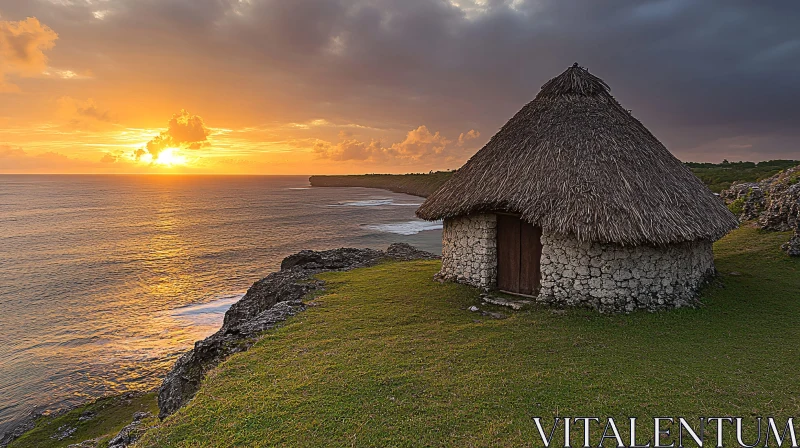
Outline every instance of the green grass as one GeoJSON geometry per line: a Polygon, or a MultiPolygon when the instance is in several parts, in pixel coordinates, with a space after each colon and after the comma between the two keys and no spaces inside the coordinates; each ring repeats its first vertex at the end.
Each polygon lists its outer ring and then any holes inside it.
{"type": "Polygon", "coordinates": [[[393,263],[342,273],[321,274],[328,283],[327,291],[315,301],[321,305],[297,316],[281,328],[271,332],[250,351],[233,356],[210,375],[193,402],[146,435],[139,445],[151,447],[317,446],[532,446],[539,442],[532,416],[634,416],[647,419],[653,416],[797,416],[800,412],[800,331],[800,263],[778,251],[788,233],[767,233],[744,227],[714,245],[721,277],[704,291],[702,308],[605,317],[589,310],[571,310],[561,315],[539,306],[498,321],[464,310],[479,301],[476,289],[431,281],[440,264],[436,261],[393,263]]]}
{"type": "MultiPolygon", "coordinates": [[[[156,394],[153,392],[127,398],[121,396],[103,398],[60,415],[42,417],[37,420],[35,428],[10,444],[8,448],[19,448],[64,447],[84,441],[94,439],[98,441],[98,446],[102,447],[124,427],[131,423],[135,412],[144,411],[157,415],[158,411],[156,394]],[[63,431],[58,429],[65,427],[77,428],[75,432],[69,437],[60,441],[50,437],[63,431]],[[93,418],[83,421],[78,419],[86,413],[94,413],[93,418]]],[[[142,423],[151,425],[156,423],[158,419],[154,418],[142,423]]]]}

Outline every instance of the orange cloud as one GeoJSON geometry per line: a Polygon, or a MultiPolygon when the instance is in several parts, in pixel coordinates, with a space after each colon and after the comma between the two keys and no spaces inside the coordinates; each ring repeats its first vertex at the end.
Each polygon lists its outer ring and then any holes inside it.
{"type": "Polygon", "coordinates": [[[443,155],[451,141],[442,136],[438,131],[435,134],[430,132],[426,126],[422,125],[415,129],[408,132],[404,141],[392,145],[387,151],[387,153],[396,157],[417,160],[424,157],[443,155]]]}
{"type": "Polygon", "coordinates": [[[101,163],[108,163],[108,164],[117,162],[118,159],[119,161],[120,156],[111,154],[112,153],[104,153],[103,157],[100,160],[101,163]]]}
{"type": "Polygon", "coordinates": [[[368,142],[360,141],[352,137],[350,133],[342,131],[338,133],[341,140],[337,145],[324,141],[317,141],[313,149],[320,157],[330,159],[336,161],[349,161],[353,160],[358,161],[374,160],[382,157],[383,153],[380,142],[375,140],[368,142]]]}
{"type": "Polygon", "coordinates": [[[162,132],[147,143],[145,148],[138,149],[135,153],[136,160],[149,152],[155,160],[164,149],[172,147],[190,149],[199,149],[208,145],[208,137],[211,133],[200,116],[190,114],[185,110],[181,110],[181,112],[173,115],[168,124],[168,129],[162,132]]]}
{"type": "Polygon", "coordinates": [[[42,73],[47,69],[47,57],[43,52],[52,48],[58,38],[58,34],[50,28],[40,23],[38,19],[30,17],[25,20],[19,21],[0,21],[0,91],[19,91],[17,86],[6,82],[5,76],[12,73],[22,76],[30,76],[42,73]]]}
{"type": "Polygon", "coordinates": [[[14,173],[17,172],[37,172],[41,173],[52,172],[61,172],[65,169],[84,169],[94,167],[94,164],[88,161],[69,157],[63,154],[50,151],[37,154],[32,154],[27,152],[21,148],[4,145],[0,145],[0,172],[14,173]]]}
{"type": "Polygon", "coordinates": [[[469,141],[480,137],[480,132],[474,129],[472,129],[466,133],[462,133],[459,135],[458,142],[458,143],[461,147],[469,141]]]}
{"type": "Polygon", "coordinates": [[[403,141],[394,143],[387,147],[382,146],[381,142],[374,140],[367,142],[354,139],[350,133],[340,132],[339,136],[342,141],[335,143],[319,140],[315,143],[313,150],[319,157],[337,161],[367,161],[371,162],[398,161],[412,162],[438,160],[455,160],[464,154],[463,146],[469,141],[479,137],[480,133],[474,129],[460,135],[456,145],[438,132],[432,133],[426,126],[422,125],[417,128],[409,131],[403,141]]]}
{"type": "Polygon", "coordinates": [[[110,111],[102,109],[96,105],[93,99],[89,99],[85,101],[80,101],[68,96],[64,96],[57,100],[59,114],[68,121],[70,128],[84,130],[96,130],[98,125],[115,123],[115,121],[110,111]]]}

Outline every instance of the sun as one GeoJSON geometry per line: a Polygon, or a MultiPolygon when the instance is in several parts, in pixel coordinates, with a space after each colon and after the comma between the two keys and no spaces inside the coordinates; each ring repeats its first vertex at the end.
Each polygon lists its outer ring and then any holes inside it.
{"type": "Polygon", "coordinates": [[[158,165],[167,166],[186,165],[187,162],[186,157],[179,154],[179,148],[166,148],[158,154],[157,158],[152,162],[158,165]]]}

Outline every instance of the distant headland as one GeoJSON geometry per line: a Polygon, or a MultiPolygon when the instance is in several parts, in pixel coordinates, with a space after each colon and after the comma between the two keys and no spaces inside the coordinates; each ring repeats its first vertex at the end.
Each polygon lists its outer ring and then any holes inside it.
{"type": "Polygon", "coordinates": [[[393,174],[334,175],[316,175],[309,178],[310,184],[315,187],[353,187],[376,188],[423,197],[429,196],[443,184],[453,175],[454,171],[432,171],[428,173],[393,174]]]}
{"type": "MultiPolygon", "coordinates": [[[[376,188],[423,197],[429,196],[452,176],[455,171],[432,171],[428,173],[393,174],[333,175],[315,175],[308,178],[312,187],[355,187],[376,188]]],[[[718,193],[728,188],[735,182],[754,182],[762,180],[774,175],[781,171],[799,165],[800,161],[796,160],[773,160],[757,162],[730,162],[726,160],[718,164],[710,163],[685,162],[686,166],[708,186],[711,191],[718,193]]]]}

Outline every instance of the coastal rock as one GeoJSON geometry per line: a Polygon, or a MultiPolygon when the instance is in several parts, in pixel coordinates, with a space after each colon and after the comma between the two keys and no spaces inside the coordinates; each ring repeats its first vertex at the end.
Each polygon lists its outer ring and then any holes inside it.
{"type": "Polygon", "coordinates": [[[96,413],[89,411],[84,411],[79,417],[79,422],[82,422],[90,420],[96,417],[96,413]]]}
{"type": "Polygon", "coordinates": [[[51,438],[60,441],[64,440],[72,436],[77,430],[77,428],[73,426],[65,424],[58,428],[56,433],[51,436],[51,438]]]}
{"type": "Polygon", "coordinates": [[[8,431],[0,434],[0,448],[4,448],[13,441],[20,437],[25,433],[35,428],[36,420],[44,414],[39,410],[32,412],[25,417],[20,424],[17,425],[8,431]]]}
{"type": "Polygon", "coordinates": [[[386,255],[390,258],[399,261],[424,260],[439,259],[440,257],[431,253],[419,250],[410,244],[404,243],[393,243],[387,248],[386,255]]]}
{"type": "Polygon", "coordinates": [[[133,417],[133,422],[126,426],[113,438],[108,443],[108,448],[125,448],[133,444],[140,438],[144,431],[144,429],[140,427],[142,420],[153,416],[148,412],[136,412],[133,417]]]}
{"type": "Polygon", "coordinates": [[[92,439],[83,441],[79,443],[67,445],[67,448],[95,448],[98,446],[99,442],[99,438],[97,439],[92,439]]]}
{"type": "Polygon", "coordinates": [[[312,279],[315,274],[328,271],[340,271],[373,265],[383,260],[405,261],[419,259],[436,259],[436,255],[418,250],[407,244],[398,243],[390,246],[387,252],[370,249],[345,248],[323,251],[305,250],[287,257],[281,262],[281,269],[254,283],[241,300],[236,303],[226,312],[222,327],[216,333],[201,341],[196,342],[194,348],[181,356],[167,375],[159,389],[159,417],[163,419],[183,406],[194,396],[207,372],[234,353],[246,351],[258,340],[265,330],[271,329],[290,317],[305,310],[304,298],[309,294],[323,288],[324,282],[312,279]]]}
{"type": "Polygon", "coordinates": [[[339,248],[334,250],[320,251],[305,250],[289,256],[284,259],[281,264],[281,271],[289,270],[295,267],[300,267],[305,270],[314,269],[334,270],[354,267],[361,264],[369,263],[384,256],[384,252],[372,249],[339,248]]]}

